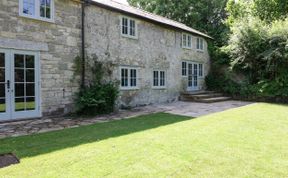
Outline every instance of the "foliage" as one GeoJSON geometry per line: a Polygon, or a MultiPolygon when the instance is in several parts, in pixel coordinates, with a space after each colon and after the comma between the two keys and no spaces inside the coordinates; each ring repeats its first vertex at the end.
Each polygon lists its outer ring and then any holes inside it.
{"type": "Polygon", "coordinates": [[[236,20],[244,18],[250,16],[252,12],[253,1],[247,0],[228,0],[227,5],[226,3],[226,8],[225,8],[229,15],[226,20],[226,24],[230,25],[228,26],[230,27],[236,20]]]}
{"type": "MultiPolygon", "coordinates": [[[[281,21],[277,21],[269,25],[258,19],[254,18],[244,19],[246,23],[243,21],[234,24],[228,47],[230,56],[233,59],[232,66],[246,73],[250,84],[263,84],[259,89],[264,93],[277,95],[276,89],[277,91],[284,91],[280,89],[288,85],[287,75],[288,61],[288,32],[287,27],[288,23],[288,19],[281,21]]],[[[282,95],[286,95],[286,93],[282,93],[282,95]]]]}
{"type": "Polygon", "coordinates": [[[254,16],[256,16],[265,21],[269,23],[275,21],[275,20],[284,19],[288,14],[288,1],[286,0],[254,0],[253,10],[254,16]]]}
{"type": "Polygon", "coordinates": [[[118,86],[119,85],[114,82],[111,82],[107,83],[96,83],[85,88],[81,90],[78,94],[76,98],[76,106],[79,114],[85,115],[106,114],[112,112],[113,112],[114,108],[115,102],[118,96],[118,86]]]}
{"type": "Polygon", "coordinates": [[[174,1],[176,0],[149,0],[151,1],[143,0],[128,0],[129,4],[143,9],[148,11],[183,23],[191,27],[201,31],[206,32],[211,36],[215,37],[217,43],[221,43],[223,39],[220,34],[224,35],[228,28],[223,24],[223,20],[227,17],[227,12],[226,14],[225,7],[228,0],[214,0],[210,1],[188,0],[174,1]]]}
{"type": "MultiPolygon", "coordinates": [[[[76,94],[76,98],[75,98],[77,113],[84,115],[106,114],[114,111],[114,107],[119,94],[118,85],[118,81],[112,81],[111,76],[113,68],[113,63],[104,63],[99,61],[95,58],[88,58],[85,65],[86,71],[85,70],[86,76],[85,87],[80,89],[80,91],[76,94]]],[[[77,75],[81,74],[82,67],[78,67],[83,63],[79,62],[79,58],[76,58],[74,63],[75,73],[77,75]]]]}

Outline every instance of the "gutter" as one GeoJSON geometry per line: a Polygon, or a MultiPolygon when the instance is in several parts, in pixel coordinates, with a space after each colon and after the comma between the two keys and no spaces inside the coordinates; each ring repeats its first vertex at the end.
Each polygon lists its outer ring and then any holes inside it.
{"type": "Polygon", "coordinates": [[[81,53],[82,61],[81,66],[82,70],[81,79],[81,88],[84,89],[85,87],[85,81],[86,69],[85,65],[86,61],[85,44],[85,12],[86,6],[88,6],[89,5],[91,1],[89,0],[81,0],[81,43],[82,41],[81,48],[81,53]]]}

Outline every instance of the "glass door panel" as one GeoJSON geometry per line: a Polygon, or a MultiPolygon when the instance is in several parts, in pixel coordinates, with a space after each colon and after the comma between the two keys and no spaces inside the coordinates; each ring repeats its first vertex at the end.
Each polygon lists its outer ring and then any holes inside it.
{"type": "Polygon", "coordinates": [[[188,63],[188,90],[192,90],[193,84],[193,67],[192,63],[188,63]]]}
{"type": "Polygon", "coordinates": [[[5,50],[1,50],[0,48],[0,121],[3,120],[9,119],[11,117],[10,113],[11,114],[10,95],[10,89],[11,85],[10,78],[10,63],[8,59],[9,55],[8,54],[5,50]]]}
{"type": "Polygon", "coordinates": [[[25,111],[34,110],[36,109],[35,104],[35,96],[36,98],[35,91],[35,56],[31,55],[19,54],[14,54],[14,86],[15,94],[14,101],[15,105],[14,107],[14,111],[25,111]]]}
{"type": "Polygon", "coordinates": [[[193,71],[193,88],[194,90],[198,90],[198,64],[195,63],[193,69],[194,73],[193,71]]]}
{"type": "Polygon", "coordinates": [[[5,59],[5,53],[1,53],[0,51],[0,113],[5,113],[6,111],[6,73],[5,62],[6,64],[5,59]]]}

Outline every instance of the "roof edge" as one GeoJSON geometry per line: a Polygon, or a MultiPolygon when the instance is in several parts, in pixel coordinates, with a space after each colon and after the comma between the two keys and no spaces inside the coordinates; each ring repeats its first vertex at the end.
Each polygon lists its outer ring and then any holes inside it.
{"type": "MultiPolygon", "coordinates": [[[[93,5],[103,8],[113,11],[114,11],[129,15],[130,16],[145,20],[153,23],[160,24],[160,25],[176,29],[191,33],[192,34],[198,35],[211,40],[214,40],[214,38],[208,35],[197,30],[193,29],[193,31],[191,31],[187,29],[182,28],[172,25],[149,18],[143,16],[138,14],[127,11],[111,6],[110,6],[106,4],[94,1],[89,1],[90,4],[93,5]]],[[[135,8],[135,9],[143,11],[143,12],[152,14],[156,16],[163,17],[161,18],[165,18],[167,17],[160,16],[137,8],[132,6],[128,6],[131,8],[135,8]]],[[[175,21],[176,22],[180,24],[184,25],[188,28],[192,28],[185,25],[185,24],[175,21]]],[[[128,5],[122,4],[120,4],[126,6],[128,5]]],[[[174,20],[169,19],[169,20],[174,21],[174,20]]]]}

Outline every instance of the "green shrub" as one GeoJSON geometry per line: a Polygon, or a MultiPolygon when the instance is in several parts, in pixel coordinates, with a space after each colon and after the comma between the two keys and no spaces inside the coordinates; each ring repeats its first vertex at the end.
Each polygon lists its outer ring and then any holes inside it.
{"type": "Polygon", "coordinates": [[[114,111],[114,109],[115,103],[118,96],[118,83],[116,82],[110,82],[106,84],[96,84],[85,88],[78,93],[76,98],[76,102],[77,112],[82,115],[108,114],[114,111]]]}
{"type": "MultiPolygon", "coordinates": [[[[110,113],[114,111],[115,104],[118,97],[119,89],[119,81],[113,81],[111,77],[114,65],[109,62],[102,62],[97,60],[97,56],[87,59],[85,65],[86,70],[85,73],[86,75],[85,86],[80,89],[80,92],[77,93],[75,98],[76,108],[77,113],[81,115],[89,115],[106,114],[110,113]]],[[[75,76],[80,75],[82,72],[81,62],[79,58],[76,58],[74,64],[75,72],[75,76]]]]}

